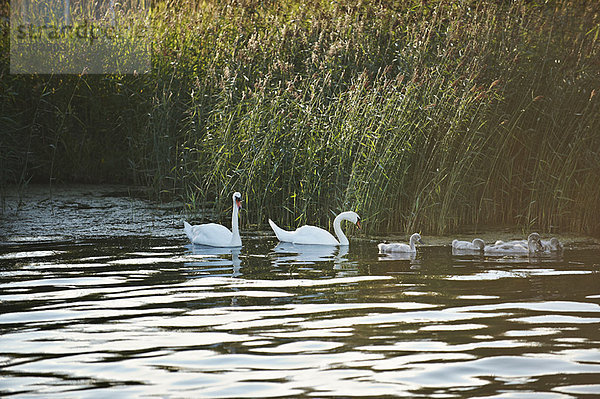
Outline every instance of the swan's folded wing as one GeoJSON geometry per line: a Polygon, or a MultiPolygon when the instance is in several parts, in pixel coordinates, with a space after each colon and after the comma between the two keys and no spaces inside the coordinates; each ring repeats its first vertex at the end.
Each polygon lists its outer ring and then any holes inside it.
{"type": "Polygon", "coordinates": [[[471,243],[467,241],[457,240],[453,240],[452,245],[453,248],[456,249],[461,250],[470,249],[471,245],[471,243]]]}
{"type": "Polygon", "coordinates": [[[417,250],[413,250],[408,244],[402,243],[379,243],[378,246],[380,253],[413,253],[417,250]]]}
{"type": "Polygon", "coordinates": [[[520,244],[514,244],[505,243],[498,245],[486,245],[484,249],[484,253],[489,254],[509,255],[514,254],[526,254],[529,252],[527,247],[520,244]]]}
{"type": "Polygon", "coordinates": [[[191,237],[190,239],[193,244],[213,246],[221,247],[230,245],[232,238],[232,232],[227,228],[219,224],[211,223],[194,226],[191,226],[191,237]]]}
{"type": "Polygon", "coordinates": [[[314,226],[307,225],[299,228],[293,233],[293,242],[297,244],[320,245],[339,245],[338,241],[332,234],[325,230],[321,228],[314,226]]]}

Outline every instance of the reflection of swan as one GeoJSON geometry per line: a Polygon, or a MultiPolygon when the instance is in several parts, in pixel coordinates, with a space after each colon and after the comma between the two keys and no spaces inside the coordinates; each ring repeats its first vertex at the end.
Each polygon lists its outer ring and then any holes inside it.
{"type": "MultiPolygon", "coordinates": [[[[235,277],[240,275],[241,261],[239,257],[240,253],[240,248],[235,248],[215,247],[200,245],[189,245],[187,247],[193,255],[203,255],[210,259],[211,258],[216,260],[209,260],[203,263],[204,265],[225,266],[233,265],[233,271],[232,276],[235,277]],[[223,255],[227,255],[231,253],[231,263],[226,259],[222,258],[223,255]]],[[[202,259],[197,260],[202,263],[202,259]]]]}
{"type": "Polygon", "coordinates": [[[349,250],[349,246],[340,246],[337,254],[335,255],[333,268],[336,272],[336,277],[342,277],[355,276],[359,274],[359,270],[357,266],[357,262],[348,260],[345,255],[348,255],[349,250]]]}
{"type": "Polygon", "coordinates": [[[339,214],[334,220],[334,230],[338,238],[337,240],[332,234],[321,228],[308,225],[303,226],[293,231],[287,231],[280,228],[269,218],[269,223],[279,240],[283,242],[289,242],[297,244],[314,245],[349,245],[349,241],[341,229],[341,221],[344,220],[350,221],[355,224],[360,228],[360,218],[354,211],[347,211],[339,214]]]}
{"type": "Polygon", "coordinates": [[[184,231],[193,244],[205,245],[215,247],[240,247],[242,243],[239,232],[238,221],[238,212],[241,207],[241,193],[235,192],[232,197],[233,202],[232,223],[232,232],[224,226],[219,224],[211,223],[193,226],[184,221],[184,231]]]}
{"type": "Polygon", "coordinates": [[[378,244],[379,253],[416,253],[416,249],[415,244],[416,243],[424,244],[419,233],[414,233],[410,238],[410,244],[400,243],[382,243],[378,244]]]}
{"type": "Polygon", "coordinates": [[[278,255],[275,263],[313,264],[322,261],[328,261],[333,259],[337,248],[330,246],[297,244],[286,242],[281,242],[272,250],[278,255]]]}
{"type": "Polygon", "coordinates": [[[342,246],[338,247],[330,246],[297,244],[281,242],[273,249],[275,256],[273,259],[273,265],[278,266],[307,265],[311,265],[323,262],[333,262],[333,269],[338,271],[343,274],[355,274],[358,272],[353,267],[353,262],[348,261],[345,257],[348,253],[348,246],[342,246]]]}
{"type": "Polygon", "coordinates": [[[379,254],[383,256],[380,256],[378,258],[379,261],[396,260],[408,260],[412,261],[416,259],[416,252],[391,252],[383,254],[381,253],[379,254]]]}
{"type": "Polygon", "coordinates": [[[527,243],[520,241],[516,241],[506,242],[498,241],[493,245],[484,246],[484,254],[501,255],[540,253],[544,251],[539,234],[537,233],[531,233],[528,237],[527,243]]]}
{"type": "Polygon", "coordinates": [[[241,266],[241,261],[239,257],[240,251],[239,247],[235,249],[232,249],[232,260],[233,268],[232,277],[237,277],[241,274],[240,270],[241,266]]]}

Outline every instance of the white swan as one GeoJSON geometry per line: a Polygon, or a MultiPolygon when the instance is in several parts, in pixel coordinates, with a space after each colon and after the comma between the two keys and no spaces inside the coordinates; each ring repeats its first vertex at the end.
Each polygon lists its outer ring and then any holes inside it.
{"type": "Polygon", "coordinates": [[[465,251],[484,251],[485,244],[483,240],[479,238],[475,238],[472,242],[467,241],[453,240],[452,245],[452,250],[465,251]]]}
{"type": "Polygon", "coordinates": [[[184,232],[193,244],[203,245],[215,247],[237,247],[242,246],[242,242],[240,236],[238,224],[238,211],[242,208],[241,201],[241,193],[235,192],[232,196],[233,205],[232,220],[232,232],[224,226],[219,224],[211,223],[193,226],[184,221],[184,232]]]}
{"type": "Polygon", "coordinates": [[[541,243],[544,249],[544,252],[558,252],[563,250],[563,246],[561,242],[555,237],[553,237],[549,240],[542,240],[541,243]]]}
{"type": "Polygon", "coordinates": [[[494,244],[494,246],[509,245],[519,245],[526,246],[528,245],[528,241],[526,240],[515,240],[507,241],[497,240],[494,244]]]}
{"type": "Polygon", "coordinates": [[[280,228],[269,218],[269,223],[278,239],[283,242],[290,242],[296,244],[323,245],[349,245],[349,241],[341,229],[341,221],[346,220],[356,224],[360,229],[360,218],[354,211],[347,211],[339,214],[334,220],[334,230],[338,240],[329,232],[321,228],[308,225],[303,226],[293,231],[287,231],[280,228]]]}
{"type": "MultiPolygon", "coordinates": [[[[541,248],[537,248],[537,250],[531,252],[558,252],[563,250],[563,244],[555,237],[550,238],[552,239],[546,240],[540,240],[541,248]]],[[[516,240],[505,242],[499,240],[493,245],[497,246],[506,245],[515,245],[528,246],[528,240],[516,240]]]]}
{"type": "Polygon", "coordinates": [[[397,252],[404,253],[416,253],[416,249],[415,244],[416,243],[424,244],[419,233],[414,233],[410,238],[409,244],[401,243],[382,243],[378,244],[379,253],[393,253],[397,252]]]}
{"type": "Polygon", "coordinates": [[[506,242],[498,241],[493,245],[485,246],[484,251],[485,254],[497,254],[501,255],[508,254],[522,254],[539,253],[544,251],[541,239],[538,233],[531,233],[528,237],[527,242],[520,240],[506,242]]]}

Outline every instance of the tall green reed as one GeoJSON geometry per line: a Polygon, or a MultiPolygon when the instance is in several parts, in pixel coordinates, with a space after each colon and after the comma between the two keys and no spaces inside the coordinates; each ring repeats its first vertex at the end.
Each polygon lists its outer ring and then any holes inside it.
{"type": "MultiPolygon", "coordinates": [[[[590,68],[591,53],[597,52],[597,44],[581,33],[572,37],[562,35],[553,20],[563,18],[565,29],[573,29],[581,14],[590,19],[589,10],[569,11],[570,2],[561,2],[553,8],[516,3],[506,6],[486,2],[476,8],[457,5],[408,6],[394,15],[384,7],[342,7],[327,10],[333,17],[307,21],[306,14],[276,15],[289,24],[268,26],[257,23],[246,33],[240,20],[227,48],[236,55],[225,64],[218,92],[200,142],[186,132],[188,144],[198,153],[207,151],[194,165],[187,176],[210,203],[236,187],[244,188],[252,202],[248,215],[252,223],[263,223],[270,215],[289,225],[311,222],[326,223],[335,212],[349,208],[358,209],[369,222],[370,230],[426,230],[444,234],[466,225],[518,224],[527,229],[574,228],[571,208],[598,201],[598,192],[590,187],[582,202],[572,177],[590,179],[597,172],[554,160],[558,151],[561,156],[591,158],[580,144],[589,141],[592,130],[559,124],[551,113],[574,104],[588,83],[597,84],[597,77],[577,78],[555,91],[553,87],[565,77],[565,67],[556,63],[572,45],[579,49],[579,64],[590,68]],[[544,91],[552,90],[556,107],[540,111],[544,91]],[[568,135],[573,142],[568,148],[557,149],[568,135]],[[542,11],[543,17],[529,15],[530,11],[542,11]],[[555,184],[549,196],[548,181],[555,184]],[[293,43],[294,53],[284,51],[293,43]]],[[[586,102],[589,111],[598,104],[586,102]]]]}
{"type": "MultiPolygon", "coordinates": [[[[308,223],[329,224],[337,212],[351,208],[362,214],[368,232],[415,231],[446,233],[470,226],[506,224],[545,231],[564,230],[598,233],[598,185],[599,121],[598,78],[598,5],[563,0],[542,4],[521,1],[506,3],[486,1],[475,4],[438,2],[390,4],[339,2],[302,4],[293,0],[271,3],[244,1],[193,3],[183,0],[156,3],[151,12],[153,39],[153,69],[148,76],[85,78],[75,95],[86,104],[69,115],[61,154],[80,148],[92,158],[102,152],[104,163],[90,164],[80,178],[95,181],[118,169],[120,181],[133,181],[153,187],[155,195],[181,196],[191,212],[216,211],[212,218],[226,218],[231,191],[240,190],[248,198],[243,224],[264,226],[269,216],[286,226],[308,223]],[[111,139],[119,144],[106,148],[111,139]]],[[[30,95],[64,111],[73,81],[48,79],[50,92],[30,95]]],[[[60,178],[71,181],[73,166],[90,162],[68,157],[57,169],[60,178]]],[[[21,92],[40,81],[20,77],[9,80],[21,92]]],[[[14,126],[32,126],[33,115],[25,113],[14,126]]],[[[46,154],[24,168],[29,174],[45,162],[46,154]]],[[[4,109],[18,109],[13,97],[3,96],[4,109]]],[[[58,118],[45,114],[41,126],[56,126],[58,118]]],[[[44,154],[37,132],[32,153],[44,154]]]]}

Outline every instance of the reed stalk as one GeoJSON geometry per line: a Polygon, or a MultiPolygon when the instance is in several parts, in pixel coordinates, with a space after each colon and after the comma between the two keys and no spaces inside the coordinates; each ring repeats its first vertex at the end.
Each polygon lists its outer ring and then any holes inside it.
{"type": "Polygon", "coordinates": [[[241,191],[247,199],[242,225],[264,227],[269,217],[288,227],[306,223],[327,225],[339,211],[353,209],[362,216],[367,233],[420,231],[443,234],[474,226],[517,225],[525,230],[566,231],[600,234],[600,158],[600,73],[599,58],[600,6],[595,3],[560,0],[544,3],[483,1],[476,4],[438,1],[391,4],[371,2],[320,2],[307,4],[292,0],[269,3],[249,1],[199,2],[173,0],[157,2],[148,16],[152,25],[153,65],[150,74],[135,76],[85,76],[79,85],[75,77],[7,76],[7,56],[2,56],[1,114],[10,131],[2,157],[3,180],[42,179],[51,154],[47,144],[56,141],[54,176],[63,180],[138,182],[151,187],[155,196],[182,197],[190,213],[226,220],[231,191],[241,191]],[[32,142],[28,150],[17,143],[32,142]]]}

